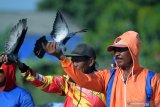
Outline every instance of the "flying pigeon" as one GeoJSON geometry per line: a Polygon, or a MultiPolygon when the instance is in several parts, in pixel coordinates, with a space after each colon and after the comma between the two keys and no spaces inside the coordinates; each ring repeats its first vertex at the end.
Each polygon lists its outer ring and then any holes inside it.
{"type": "MultiPolygon", "coordinates": [[[[65,50],[65,45],[68,41],[68,40],[74,36],[78,33],[85,32],[87,31],[87,29],[83,29],[79,31],[70,33],[69,30],[68,26],[64,18],[60,12],[59,10],[56,14],[56,17],[54,21],[52,30],[50,34],[50,35],[55,42],[57,42],[58,46],[57,44],[56,48],[62,50],[63,53],[65,50]]],[[[34,52],[37,57],[42,58],[44,56],[45,52],[45,51],[42,46],[42,42],[44,45],[47,44],[48,41],[47,41],[45,36],[43,36],[37,40],[35,44],[34,52]]]]}
{"type": "Polygon", "coordinates": [[[18,60],[18,53],[23,42],[28,28],[27,25],[27,19],[20,19],[18,23],[12,28],[8,39],[7,40],[5,44],[5,50],[4,54],[7,54],[10,62],[17,62],[18,60]]]}

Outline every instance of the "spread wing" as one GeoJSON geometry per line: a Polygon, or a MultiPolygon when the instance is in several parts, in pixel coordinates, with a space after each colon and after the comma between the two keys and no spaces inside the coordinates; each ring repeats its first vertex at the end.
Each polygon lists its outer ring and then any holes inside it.
{"type": "Polygon", "coordinates": [[[65,20],[60,12],[58,11],[56,15],[55,22],[54,20],[52,32],[50,34],[53,39],[57,42],[59,42],[65,38],[66,38],[67,34],[68,36],[69,31],[68,26],[65,20]]]}
{"type": "Polygon", "coordinates": [[[88,29],[82,29],[82,30],[75,32],[67,34],[69,35],[64,39],[62,40],[62,44],[66,45],[65,44],[69,41],[68,40],[74,36],[78,33],[87,32],[88,29]]]}
{"type": "Polygon", "coordinates": [[[27,28],[27,19],[23,19],[19,20],[19,21],[12,29],[9,36],[8,40],[6,41],[5,48],[5,53],[10,54],[12,54],[17,55],[22,44],[24,40],[27,30],[28,26],[27,28]]]}

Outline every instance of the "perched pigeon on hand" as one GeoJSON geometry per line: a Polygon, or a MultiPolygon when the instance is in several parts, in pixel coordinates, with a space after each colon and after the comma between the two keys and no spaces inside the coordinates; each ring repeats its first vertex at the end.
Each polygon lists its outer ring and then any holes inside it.
{"type": "MultiPolygon", "coordinates": [[[[68,41],[68,40],[74,36],[78,33],[85,32],[88,30],[86,29],[85,29],[75,32],[70,33],[69,30],[68,26],[64,18],[60,12],[59,11],[56,13],[56,17],[53,24],[53,28],[50,34],[52,38],[56,43],[57,41],[58,46],[57,44],[56,48],[62,50],[63,53],[65,50],[65,45],[68,41]]],[[[42,58],[44,56],[45,52],[45,51],[42,46],[42,43],[46,44],[46,40],[47,41],[44,35],[43,37],[42,37],[36,41],[35,45],[34,52],[37,57],[42,58]]]]}
{"type": "Polygon", "coordinates": [[[7,54],[9,58],[10,61],[13,62],[17,62],[18,60],[18,53],[21,46],[23,42],[28,28],[27,25],[27,19],[20,19],[18,23],[13,27],[10,33],[8,40],[6,42],[5,46],[5,50],[4,54],[7,54]]]}

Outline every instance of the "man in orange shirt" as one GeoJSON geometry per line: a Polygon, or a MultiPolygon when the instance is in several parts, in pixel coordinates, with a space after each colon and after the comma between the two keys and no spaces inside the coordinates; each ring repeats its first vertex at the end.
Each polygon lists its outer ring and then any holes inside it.
{"type": "Polygon", "coordinates": [[[141,41],[137,32],[133,31],[127,31],[120,36],[115,39],[114,43],[107,48],[108,51],[114,52],[114,56],[116,63],[116,67],[113,69],[109,70],[105,69],[103,70],[99,70],[99,72],[95,72],[94,74],[84,74],[84,69],[77,69],[71,60],[67,59],[67,57],[58,51],[55,47],[56,47],[54,42],[50,43],[48,43],[46,47],[45,45],[45,50],[50,54],[57,56],[57,57],[60,61],[63,68],[68,75],[78,84],[83,87],[97,91],[102,92],[106,94],[106,99],[107,107],[135,107],[154,106],[159,107],[160,105],[160,75],[146,68],[143,68],[139,63],[139,56],[141,44],[141,41]]]}

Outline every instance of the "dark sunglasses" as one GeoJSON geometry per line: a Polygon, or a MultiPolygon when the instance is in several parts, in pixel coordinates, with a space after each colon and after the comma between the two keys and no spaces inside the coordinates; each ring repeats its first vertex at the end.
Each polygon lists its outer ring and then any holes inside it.
{"type": "Polygon", "coordinates": [[[115,49],[114,47],[114,52],[121,52],[128,51],[128,48],[127,47],[123,48],[120,48],[116,47],[115,49]]]}
{"type": "Polygon", "coordinates": [[[71,61],[74,62],[87,61],[91,58],[87,56],[73,56],[75,57],[71,57],[71,61]]]}

